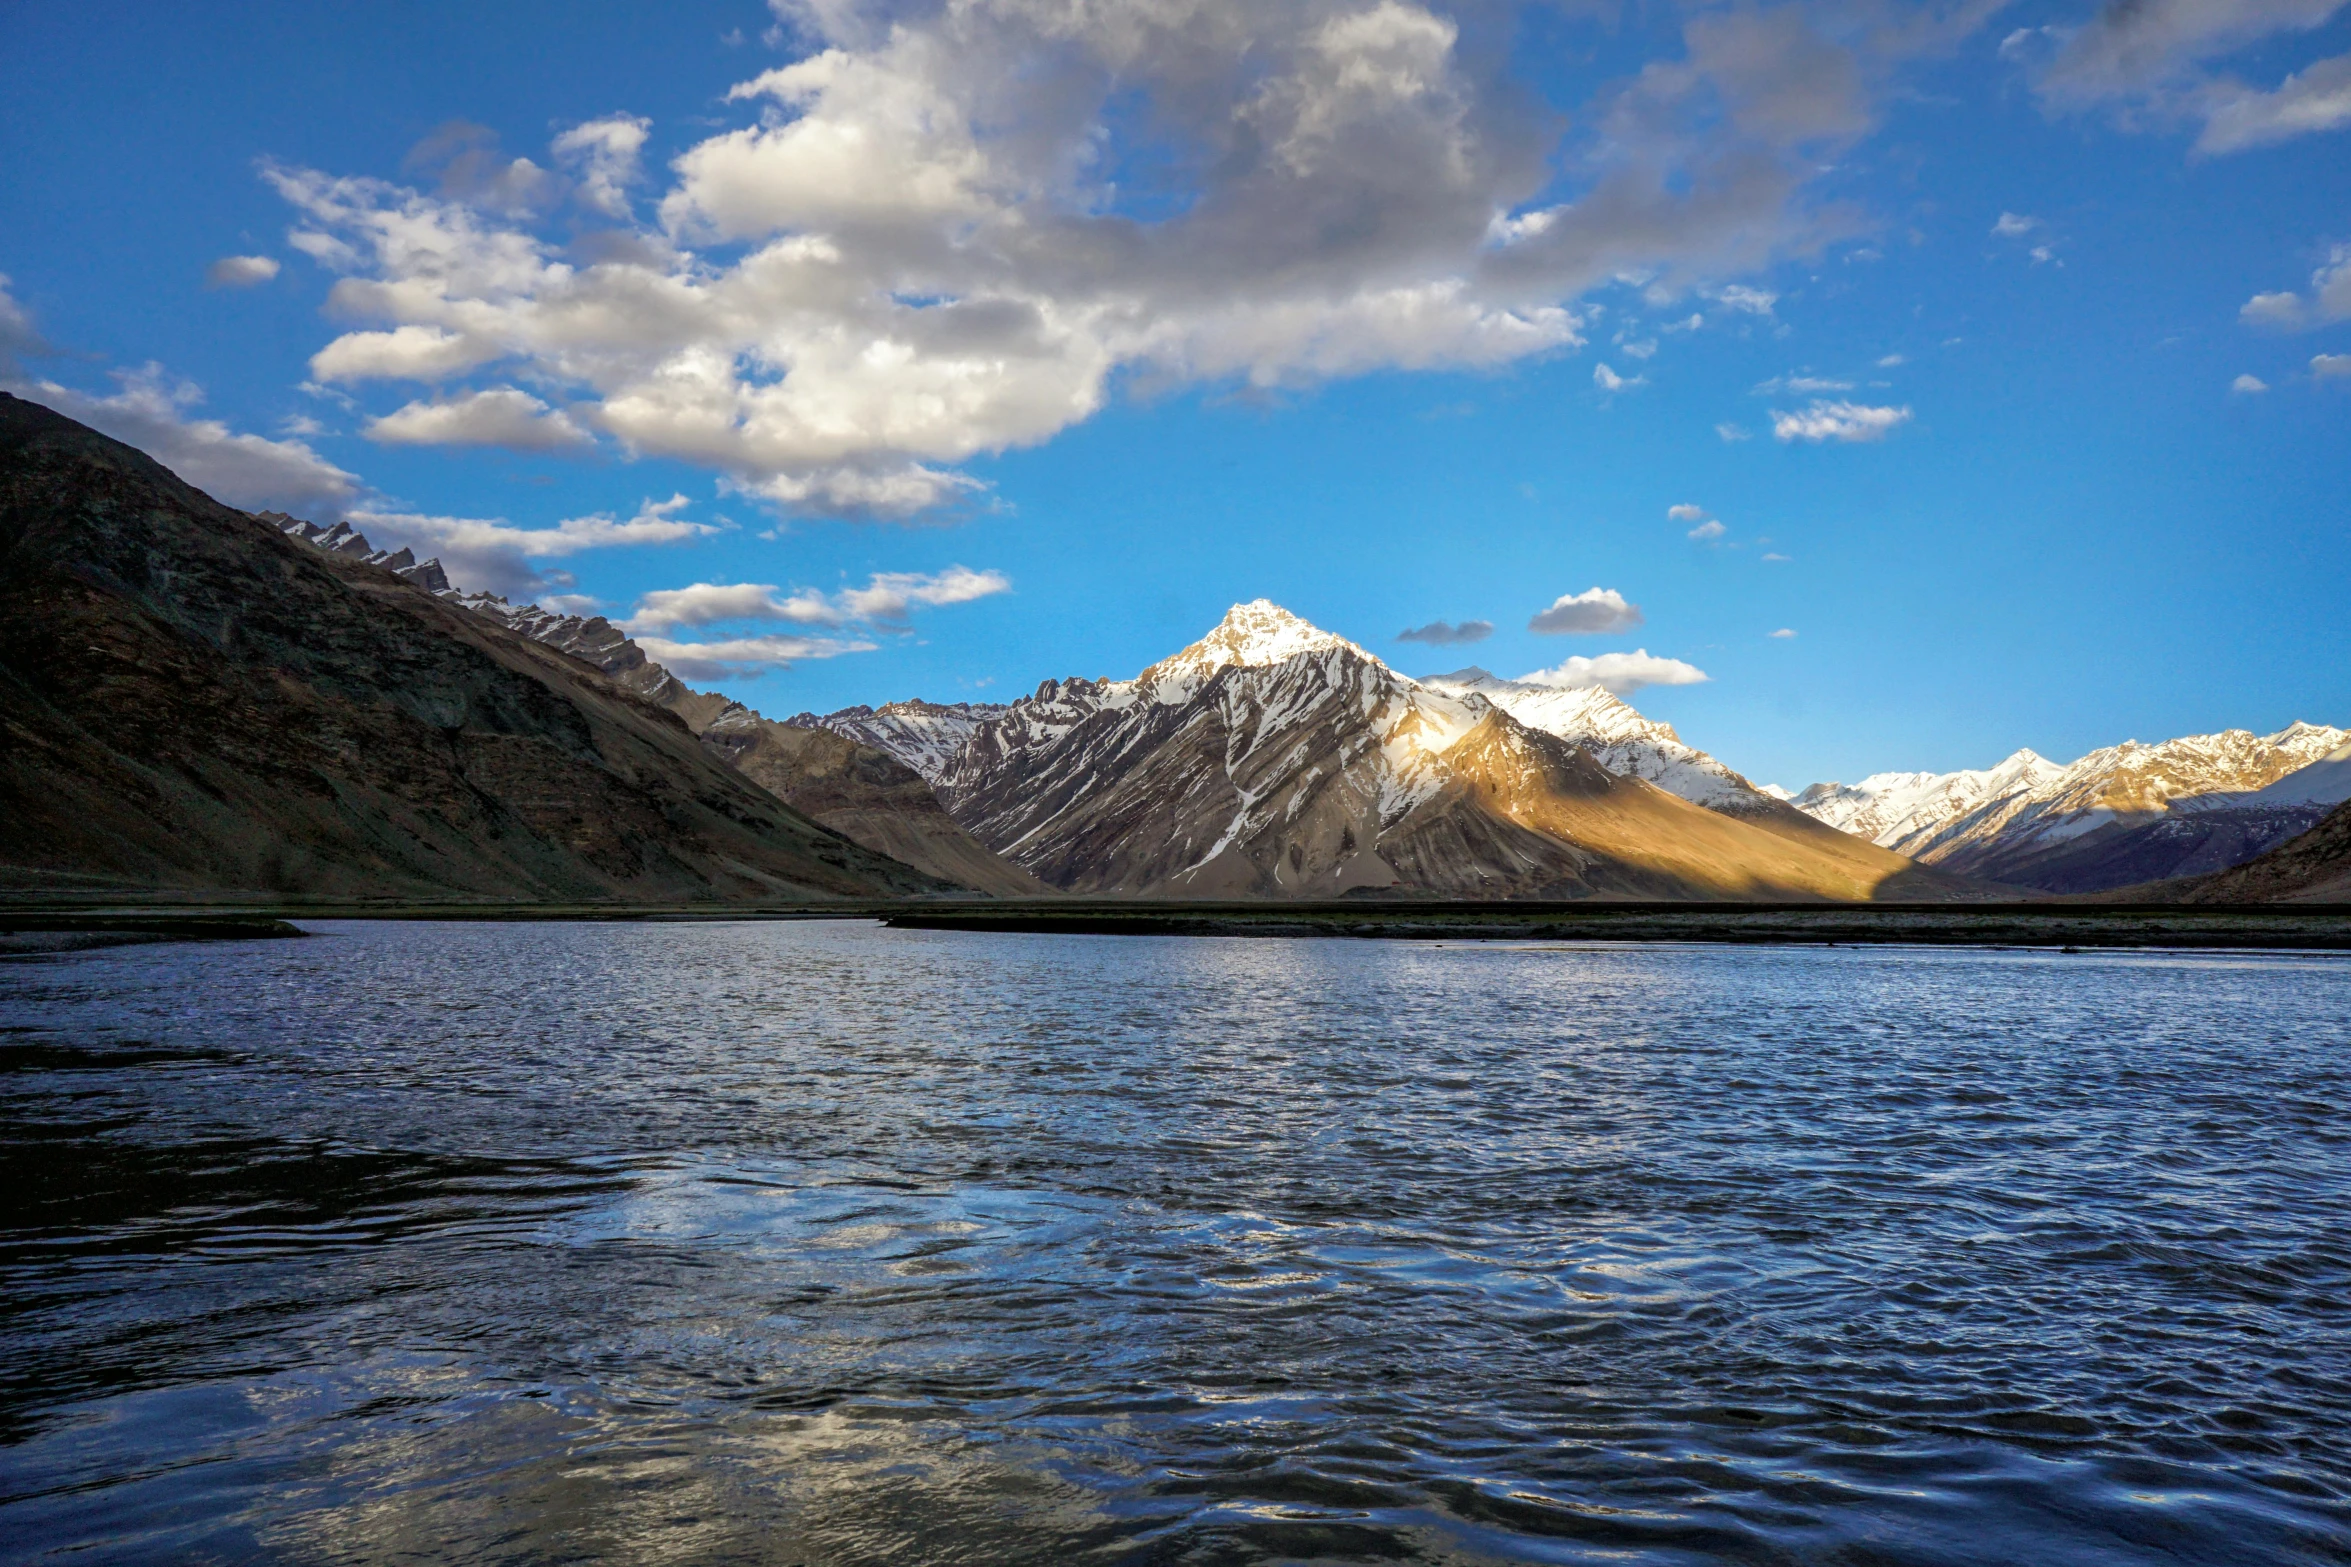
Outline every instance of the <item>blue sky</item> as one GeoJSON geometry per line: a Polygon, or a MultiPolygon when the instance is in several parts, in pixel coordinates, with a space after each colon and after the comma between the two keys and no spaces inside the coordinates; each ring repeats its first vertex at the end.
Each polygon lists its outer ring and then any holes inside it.
{"type": "Polygon", "coordinates": [[[148,447],[229,501],[354,519],[380,542],[440,553],[477,586],[597,606],[771,716],[904,696],[1005,698],[1050,675],[1131,673],[1200,633],[1234,600],[1268,596],[1415,673],[1479,663],[1509,676],[1638,649],[1709,677],[1631,690],[1632,702],[1761,781],[1985,765],[2023,744],[2060,759],[2125,738],[2351,718],[2342,608],[2351,552],[2351,15],[2334,0],[2157,0],[2137,5],[1541,7],[1120,0],[883,7],[811,4],[161,8],[0,7],[0,380],[148,447]],[[1598,586],[1640,607],[1640,624],[1560,636],[1526,629],[1553,600],[1598,586]],[[1478,620],[1496,628],[1474,645],[1400,644],[1404,628],[1478,620]]]}

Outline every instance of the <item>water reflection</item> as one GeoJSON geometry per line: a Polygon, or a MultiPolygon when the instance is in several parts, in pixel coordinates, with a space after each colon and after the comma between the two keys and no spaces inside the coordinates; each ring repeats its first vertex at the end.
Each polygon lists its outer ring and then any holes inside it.
{"type": "Polygon", "coordinates": [[[2329,960],[1009,938],[824,926],[350,926],[317,941],[189,952],[154,947],[0,964],[0,1443],[0,1557],[84,1547],[110,1559],[755,1561],[2338,1560],[2350,1555],[2351,1117],[2340,1106],[2351,975],[2329,960]]]}

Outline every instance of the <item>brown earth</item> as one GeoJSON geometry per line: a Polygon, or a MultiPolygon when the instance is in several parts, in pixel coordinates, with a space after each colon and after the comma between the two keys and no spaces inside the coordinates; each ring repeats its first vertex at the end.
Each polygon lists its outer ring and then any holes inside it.
{"type": "Polygon", "coordinates": [[[374,567],[322,552],[201,494],[143,455],[37,405],[0,393],[0,883],[21,887],[178,888],[304,895],[666,901],[890,896],[935,891],[939,883],[811,821],[708,754],[678,719],[573,658],[508,631],[374,567]]]}

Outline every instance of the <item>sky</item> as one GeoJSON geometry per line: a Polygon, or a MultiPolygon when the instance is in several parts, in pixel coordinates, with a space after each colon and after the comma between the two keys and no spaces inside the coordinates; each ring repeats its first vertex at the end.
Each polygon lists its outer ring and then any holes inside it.
{"type": "Polygon", "coordinates": [[[142,447],[231,505],[278,508],[441,558],[459,585],[613,618],[679,673],[777,717],[899,698],[1006,701],[1052,676],[1128,676],[1202,634],[1232,603],[1266,596],[1415,675],[1463,668],[1609,687],[1761,783],[1989,765],[2023,745],[2061,761],[2115,741],[2351,717],[2351,5],[2344,0],[1450,6],[1430,0],[1019,0],[98,7],[0,4],[0,383],[142,447]]]}

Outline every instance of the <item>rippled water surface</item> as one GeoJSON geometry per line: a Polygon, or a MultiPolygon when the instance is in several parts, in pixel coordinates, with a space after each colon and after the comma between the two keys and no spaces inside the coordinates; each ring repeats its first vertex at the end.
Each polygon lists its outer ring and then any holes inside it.
{"type": "Polygon", "coordinates": [[[134,948],[0,963],[0,1558],[138,1561],[1090,1562],[2306,1562],[2351,1560],[2351,964],[2329,958],[1033,937],[887,931],[868,924],[348,924],[301,942],[134,948]]]}

